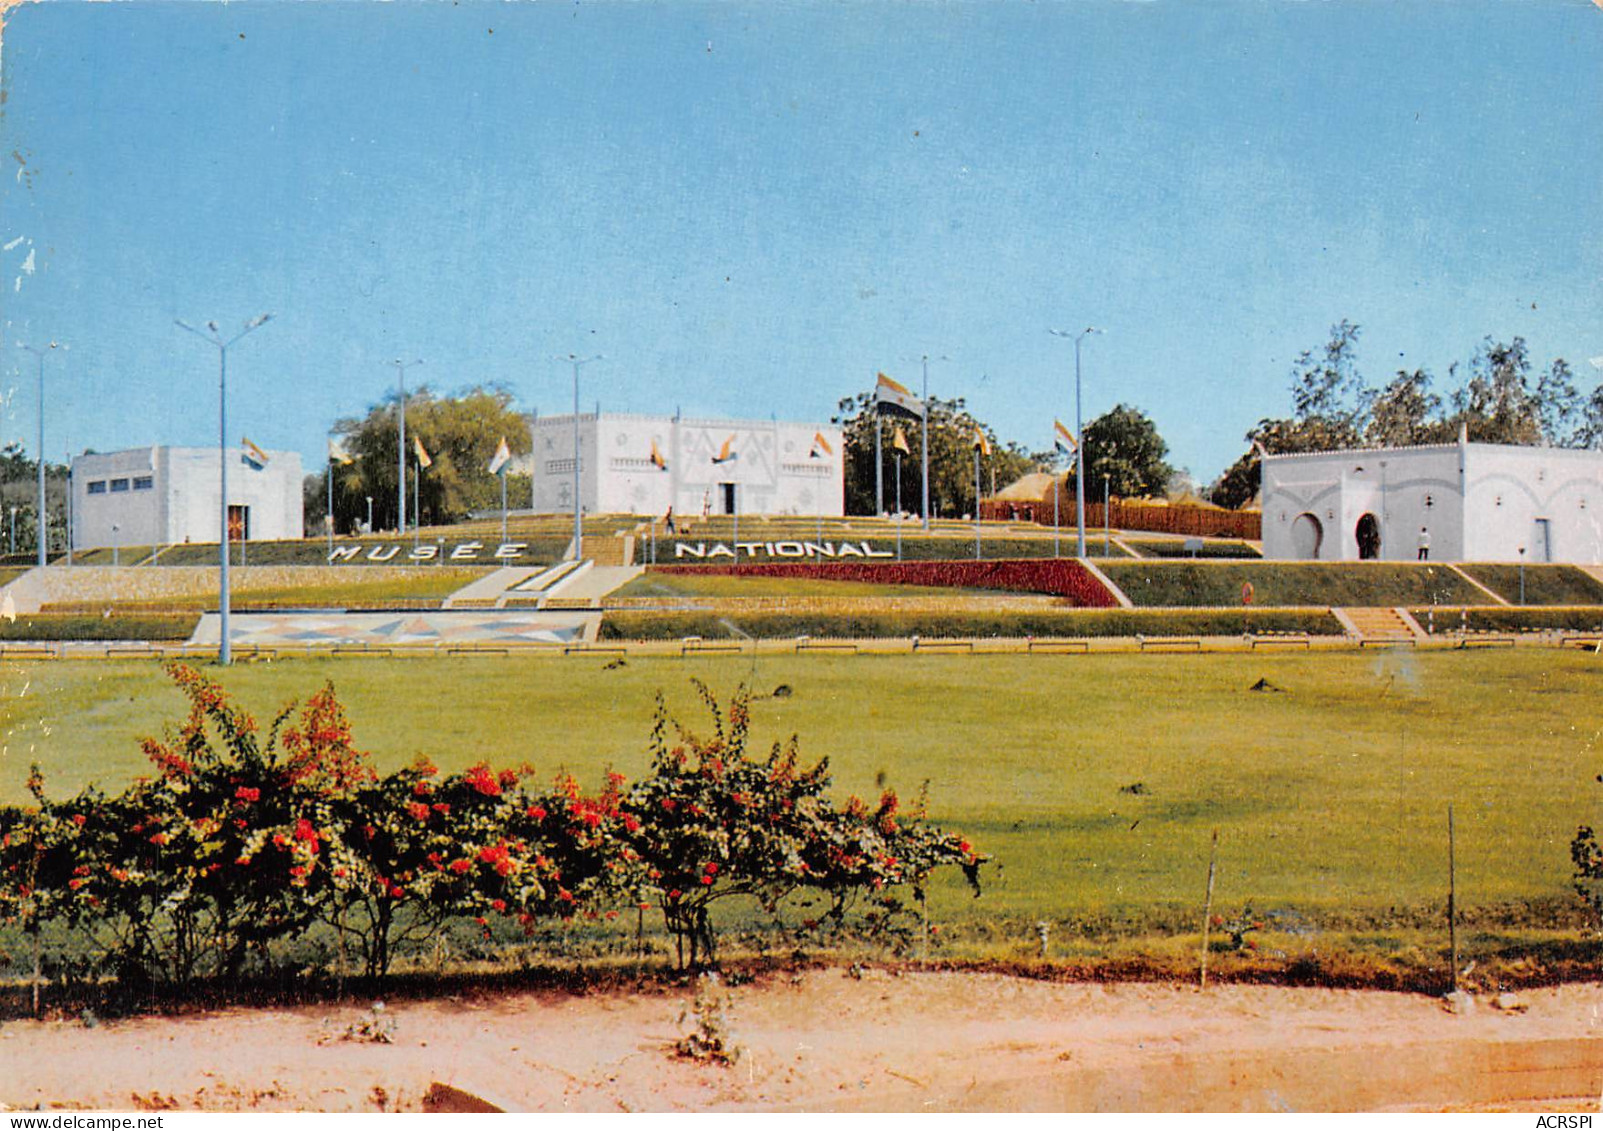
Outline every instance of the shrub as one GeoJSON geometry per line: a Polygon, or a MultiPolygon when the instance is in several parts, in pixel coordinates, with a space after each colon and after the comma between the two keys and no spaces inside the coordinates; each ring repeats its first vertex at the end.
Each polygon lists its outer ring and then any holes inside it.
{"type": "Polygon", "coordinates": [[[898,797],[888,790],[873,808],[855,797],[841,810],[824,797],[829,781],[827,759],[805,768],[799,761],[798,742],[775,743],[766,757],[748,755],[749,692],[737,690],[726,716],[704,684],[694,681],[712,721],[711,735],[702,736],[670,721],[660,695],[652,737],[652,772],[625,796],[626,838],[638,854],[646,884],[659,894],[666,927],[676,940],[680,966],[712,965],[717,957],[709,909],[715,902],[735,896],[749,896],[777,918],[783,898],[803,888],[822,893],[831,901],[830,915],[839,920],[859,895],[877,902],[876,914],[893,913],[901,908],[888,889],[908,885],[920,902],[930,872],[946,864],[961,866],[978,892],[978,869],[983,860],[966,841],[923,824],[923,813],[898,814],[898,797]],[[671,724],[680,741],[670,747],[667,736],[671,724]]]}
{"type": "Polygon", "coordinates": [[[733,565],[658,566],[661,571],[691,571],[722,575],[856,581],[884,585],[932,586],[1043,593],[1061,596],[1077,607],[1105,608],[1118,604],[1114,596],[1080,563],[1072,559],[1003,559],[995,560],[888,562],[779,562],[733,565]]]}

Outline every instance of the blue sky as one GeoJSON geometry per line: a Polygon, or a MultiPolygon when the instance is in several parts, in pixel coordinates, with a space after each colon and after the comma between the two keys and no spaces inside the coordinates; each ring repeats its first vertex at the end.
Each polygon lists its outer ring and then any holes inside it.
{"type": "Polygon", "coordinates": [[[1083,354],[1087,419],[1123,400],[1153,416],[1178,463],[1206,483],[1246,448],[1241,434],[1262,416],[1285,414],[1290,362],[1345,317],[1363,326],[1359,366],[1377,384],[1398,368],[1467,360],[1483,336],[1525,336],[1539,365],[1566,356],[1590,390],[1603,342],[1603,14],[1590,0],[1413,2],[735,3],[87,2],[48,0],[11,9],[4,29],[0,223],[0,376],[7,387],[0,436],[35,446],[34,360],[14,343],[62,339],[71,349],[47,362],[46,453],[216,441],[216,353],[172,324],[276,316],[230,353],[230,432],[320,463],[331,421],[361,412],[394,387],[394,357],[426,359],[411,378],[445,390],[499,381],[528,409],[567,411],[572,376],[552,355],[604,353],[585,373],[585,408],[823,419],[881,369],[917,388],[920,354],[931,354],[931,392],[962,397],[1005,438],[1046,449],[1054,414],[1073,420],[1073,349],[1047,328],[1107,327],[1083,354]]]}

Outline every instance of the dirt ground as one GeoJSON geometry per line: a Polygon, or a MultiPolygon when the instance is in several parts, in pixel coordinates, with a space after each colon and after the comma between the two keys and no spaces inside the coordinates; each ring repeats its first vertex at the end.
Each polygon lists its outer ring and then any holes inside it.
{"type": "Polygon", "coordinates": [[[677,1058],[673,1043],[692,1028],[690,988],[633,993],[499,993],[394,1003],[375,1016],[368,1001],[282,1009],[231,1009],[179,1017],[146,1017],[87,1025],[81,1020],[0,1024],[0,1104],[12,1109],[416,1111],[455,1101],[431,1087],[445,1083],[510,1111],[918,1110],[1597,1110],[1603,1086],[1602,985],[1569,986],[1521,993],[1518,1012],[1498,1010],[1483,998],[1468,1015],[1451,1015],[1437,999],[1389,993],[1247,986],[1196,988],[1148,984],[1057,984],[992,974],[827,969],[769,976],[732,989],[720,1019],[739,1058],[728,1066],[677,1058]],[[373,1020],[393,1032],[393,1044],[364,1039],[357,1031],[373,1020]]]}

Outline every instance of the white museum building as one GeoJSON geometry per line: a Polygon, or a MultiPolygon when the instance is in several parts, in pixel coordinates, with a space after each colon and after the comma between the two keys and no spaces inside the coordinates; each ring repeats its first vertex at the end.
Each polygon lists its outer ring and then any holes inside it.
{"type": "MultiPolygon", "coordinates": [[[[73,549],[98,547],[218,541],[221,524],[219,449],[156,446],[77,456],[71,462],[71,533],[73,549]]],[[[298,452],[266,451],[251,446],[227,449],[230,538],[252,541],[301,538],[303,534],[302,462],[298,452]]]]}
{"type": "MultiPolygon", "coordinates": [[[[580,414],[577,419],[578,495],[582,512],[664,515],[671,506],[676,516],[746,514],[840,517],[845,512],[841,430],[835,425],[767,420],[703,419],[611,413],[580,414]]],[[[575,487],[575,417],[567,414],[531,420],[533,448],[530,458],[533,509],[540,513],[572,512],[575,487]]]]}
{"type": "Polygon", "coordinates": [[[1469,442],[1462,434],[1457,443],[1388,449],[1366,449],[1266,456],[1262,461],[1262,533],[1265,558],[1326,561],[1417,560],[1423,546],[1430,560],[1452,561],[1601,563],[1603,554],[1603,452],[1469,442]]]}

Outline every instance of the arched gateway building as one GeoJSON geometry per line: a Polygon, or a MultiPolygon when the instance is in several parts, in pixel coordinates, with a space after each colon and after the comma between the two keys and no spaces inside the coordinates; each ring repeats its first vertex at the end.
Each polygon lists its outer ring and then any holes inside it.
{"type": "Polygon", "coordinates": [[[1262,538],[1266,558],[1301,560],[1418,560],[1423,550],[1430,560],[1603,563],[1603,452],[1471,443],[1461,434],[1458,443],[1387,449],[1367,449],[1267,456],[1262,461],[1262,538]]]}

